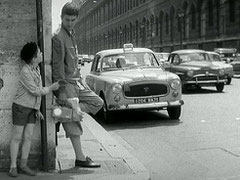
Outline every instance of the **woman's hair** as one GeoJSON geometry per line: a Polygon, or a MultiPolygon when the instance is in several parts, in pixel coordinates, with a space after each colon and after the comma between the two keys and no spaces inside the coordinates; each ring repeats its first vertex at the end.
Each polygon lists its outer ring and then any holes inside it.
{"type": "Polygon", "coordinates": [[[79,14],[79,9],[76,3],[71,2],[67,2],[63,7],[62,9],[61,16],[67,15],[74,16],[78,16],[79,14]]]}
{"type": "Polygon", "coordinates": [[[21,59],[25,61],[28,64],[32,61],[33,57],[37,57],[38,47],[36,43],[34,42],[30,42],[26,44],[25,44],[22,49],[20,55],[21,59]]]}

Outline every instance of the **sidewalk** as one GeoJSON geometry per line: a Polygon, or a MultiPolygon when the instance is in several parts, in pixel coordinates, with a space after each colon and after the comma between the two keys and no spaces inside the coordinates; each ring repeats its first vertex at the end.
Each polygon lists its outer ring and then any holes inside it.
{"type": "MultiPolygon", "coordinates": [[[[79,180],[77,179],[86,180],[113,180],[149,180],[150,176],[146,168],[134,157],[120,144],[114,139],[110,135],[105,129],[101,126],[90,116],[86,113],[84,121],[82,124],[84,133],[81,137],[83,150],[86,156],[90,156],[94,161],[101,163],[101,168],[79,168],[74,167],[75,156],[70,140],[65,138],[64,131],[61,129],[58,135],[57,159],[57,170],[52,172],[44,173],[46,172],[38,172],[38,176],[32,177],[20,174],[17,179],[28,180],[32,179],[37,180],[79,180]]],[[[0,179],[9,180],[14,178],[8,176],[7,172],[0,172],[0,179]]]]}

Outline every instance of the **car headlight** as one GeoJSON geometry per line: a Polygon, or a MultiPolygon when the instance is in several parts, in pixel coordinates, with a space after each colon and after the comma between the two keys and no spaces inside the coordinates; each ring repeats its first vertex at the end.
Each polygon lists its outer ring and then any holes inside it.
{"type": "Polygon", "coordinates": [[[192,77],[193,76],[193,72],[194,71],[191,70],[187,71],[187,75],[188,77],[192,77]]]}
{"type": "Polygon", "coordinates": [[[118,94],[116,93],[120,93],[122,89],[122,85],[120,84],[114,84],[112,87],[112,92],[118,94]]]}
{"type": "Polygon", "coordinates": [[[176,89],[178,89],[181,83],[179,79],[173,79],[170,84],[171,88],[176,89]]]}
{"type": "Polygon", "coordinates": [[[223,76],[225,73],[224,69],[220,69],[219,71],[219,75],[223,76]]]}

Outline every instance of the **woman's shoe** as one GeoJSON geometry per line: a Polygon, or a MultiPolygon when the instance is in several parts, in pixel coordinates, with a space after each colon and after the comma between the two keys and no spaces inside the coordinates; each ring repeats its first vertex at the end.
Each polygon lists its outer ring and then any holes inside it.
{"type": "Polygon", "coordinates": [[[36,173],[27,166],[23,167],[22,166],[19,170],[20,173],[25,174],[31,176],[36,176],[36,173]]]}
{"type": "Polygon", "coordinates": [[[9,172],[9,176],[14,177],[18,177],[18,174],[16,166],[15,168],[10,168],[9,172]]]}

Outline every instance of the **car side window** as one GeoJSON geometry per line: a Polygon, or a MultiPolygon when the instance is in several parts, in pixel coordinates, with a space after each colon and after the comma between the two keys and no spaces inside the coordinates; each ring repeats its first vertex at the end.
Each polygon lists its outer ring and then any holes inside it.
{"type": "Polygon", "coordinates": [[[179,64],[180,63],[180,59],[178,55],[176,53],[174,56],[173,54],[170,58],[171,63],[174,64],[179,64]]]}
{"type": "Polygon", "coordinates": [[[100,69],[98,67],[100,63],[99,58],[100,60],[100,56],[98,55],[97,54],[94,58],[93,64],[91,70],[92,71],[100,72],[100,69]]]}
{"type": "Polygon", "coordinates": [[[102,60],[102,68],[104,71],[110,68],[111,66],[110,58],[108,57],[104,57],[102,60]]]}
{"type": "Polygon", "coordinates": [[[173,59],[174,55],[170,55],[168,59],[168,62],[171,63],[173,62],[173,59]]]}

